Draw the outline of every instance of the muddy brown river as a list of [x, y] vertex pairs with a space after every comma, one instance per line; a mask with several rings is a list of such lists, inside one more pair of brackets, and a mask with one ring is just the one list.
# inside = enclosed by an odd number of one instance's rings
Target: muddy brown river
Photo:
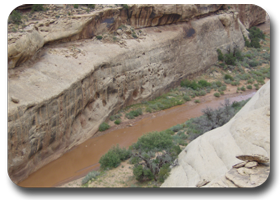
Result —
[[224, 95], [223, 98], [210, 98], [210, 101], [206, 98], [202, 98], [201, 103], [197, 104], [191, 102], [149, 115], [138, 121], [131, 127], [126, 127], [121, 129], [113, 130], [101, 136], [91, 138], [66, 153], [56, 160], [55, 160], [41, 168], [32, 174], [26, 179], [19, 183], [18, 185], [24, 187], [52, 187], [60, 185], [76, 179], [85, 175], [90, 171], [95, 170], [99, 168], [99, 164], [98, 162], [101, 156], [107, 152], [112, 146], [118, 144], [122, 147], [127, 147], [136, 142], [139, 137], [146, 133], [154, 131], [161, 131], [186, 121], [191, 118], [197, 117], [202, 115], [201, 110], [207, 107], [217, 108], [220, 104], [224, 102], [224, 97], [229, 98], [231, 102], [245, 100], [251, 97], [256, 93], [255, 89], [250, 91], [247, 91], [242, 94], [232, 94]]

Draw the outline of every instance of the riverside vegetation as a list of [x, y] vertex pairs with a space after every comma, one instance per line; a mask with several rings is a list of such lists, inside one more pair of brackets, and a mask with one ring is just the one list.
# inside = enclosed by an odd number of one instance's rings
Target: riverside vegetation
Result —
[[131, 145], [128, 149], [119, 147], [119, 145], [113, 147], [99, 159], [100, 167], [100, 171], [93, 171], [87, 174], [82, 181], [82, 185], [86, 188], [90, 182], [102, 177], [109, 170], [117, 167], [124, 161], [129, 159], [129, 163], [133, 165], [133, 174], [136, 180], [141, 184], [145, 183], [148, 185], [157, 187], [167, 178], [172, 167], [176, 165], [178, 155], [186, 146], [192, 140], [206, 132], [221, 126], [228, 122], [247, 102], [250, 99], [239, 102], [234, 102], [230, 104], [227, 98], [224, 103], [219, 108], [215, 109], [207, 108], [202, 110], [203, 115], [199, 117], [191, 119], [182, 124], [179, 124], [160, 132], [151, 132], [140, 137], [137, 142]]
[[[143, 114], [156, 112], [162, 110], [170, 108], [174, 106], [181, 105], [188, 101], [192, 101], [195, 103], [200, 103], [200, 98], [213, 91], [213, 96], [218, 98], [223, 96], [228, 89], [228, 86], [235, 86], [237, 94], [247, 90], [258, 89], [265, 83], [265, 79], [270, 79], [270, 35], [264, 35], [258, 28], [254, 27], [248, 30], [250, 32], [249, 36], [251, 40], [241, 52], [237, 47], [231, 52], [223, 54], [221, 50], [217, 48], [218, 61], [216, 65], [209, 68], [203, 75], [199, 76], [192, 80], [188, 79], [182, 80], [179, 87], [173, 89], [169, 92], [158, 97], [152, 100], [129, 106], [121, 110], [116, 114], [110, 116], [110, 121], [114, 121], [114, 123], [118, 125], [122, 122], [121, 118], [126, 119], [132, 119]], [[109, 126], [105, 129], [101, 128], [100, 131], [108, 130]], [[102, 128], [106, 126], [101, 123]]]
[[[139, 138], [137, 142], [133, 144], [127, 149], [116, 146], [112, 148], [100, 158], [100, 172], [91, 172], [83, 179], [82, 184], [86, 188], [91, 181], [104, 177], [107, 171], [120, 165], [122, 161], [129, 160], [128, 162], [133, 165], [133, 173], [134, 177], [138, 182], [137, 186], [145, 186], [158, 187], [167, 178], [172, 167], [176, 165], [178, 155], [185, 146], [191, 141], [206, 132], [221, 126], [228, 122], [248, 101], [234, 102], [230, 105], [229, 101], [226, 99], [223, 105], [217, 109], [206, 108], [202, 110], [203, 115], [199, 117], [191, 119], [182, 124], [177, 125], [160, 132], [153, 132], [146, 134]], [[211, 67], [206, 73], [192, 80], [186, 79], [181, 82], [180, 86], [161, 96], [153, 100], [130, 106], [122, 110], [117, 114], [110, 117], [110, 121], [115, 121], [115, 124], [121, 123], [120, 119], [124, 115], [128, 119], [133, 119], [138, 116], [143, 114], [143, 110], [146, 113], [156, 112], [173, 106], [180, 105], [188, 101], [200, 102], [199, 98], [214, 90], [214, 96], [218, 98], [223, 95], [229, 85], [236, 87], [236, 92], [241, 93], [246, 90], [254, 89], [258, 89], [264, 82], [266, 78], [270, 79], [270, 51], [269, 36], [263, 36], [258, 28], [249, 29], [251, 44], [247, 42], [246, 46], [242, 52], [237, 49], [224, 55], [219, 48], [217, 51], [219, 60], [216, 66]], [[102, 125], [109, 128], [107, 123]], [[117, 119], [119, 123], [116, 123]]]

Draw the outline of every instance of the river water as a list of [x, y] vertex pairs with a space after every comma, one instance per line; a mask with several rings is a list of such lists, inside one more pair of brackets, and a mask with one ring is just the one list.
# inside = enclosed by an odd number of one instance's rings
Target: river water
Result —
[[136, 142], [139, 137], [146, 133], [154, 131], [161, 131], [169, 128], [173, 126], [184, 122], [191, 118], [197, 117], [202, 115], [201, 110], [207, 107], [216, 108], [222, 103], [224, 102], [224, 98], [228, 98], [231, 102], [245, 100], [251, 97], [255, 94], [255, 90], [245, 91], [243, 94], [229, 94], [219, 98], [207, 98], [202, 98], [201, 103], [197, 104], [191, 102], [152, 114], [145, 116], [131, 127], [126, 127], [121, 129], [113, 130], [101, 136], [91, 138], [71, 150], [60, 157], [41, 168], [32, 174], [26, 179], [19, 183], [18, 185], [24, 187], [52, 187], [60, 185], [76, 179], [87, 174], [88, 172], [99, 168], [99, 164], [98, 162], [101, 156], [107, 152], [112, 146], [118, 144], [122, 147], [127, 147]]

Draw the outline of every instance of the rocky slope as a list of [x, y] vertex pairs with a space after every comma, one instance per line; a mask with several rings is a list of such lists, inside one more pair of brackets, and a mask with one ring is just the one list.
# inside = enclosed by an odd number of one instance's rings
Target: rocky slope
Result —
[[[171, 174], [164, 182], [161, 187], [248, 187], [255, 187], [260, 185], [265, 182], [268, 177], [270, 169], [269, 163], [270, 151], [270, 81], [268, 81], [235, 116], [228, 123], [221, 127], [208, 132], [199, 137], [193, 141], [179, 154], [178, 161], [178, 165], [171, 170]], [[240, 159], [254, 162], [244, 163], [238, 166], [241, 161]], [[236, 158], [241, 155], [248, 155], [247, 157], [243, 156]], [[257, 153], [258, 157], [252, 158]]]
[[[179, 83], [181, 79], [203, 71], [217, 62], [216, 48], [220, 48], [224, 52], [235, 47], [243, 48], [244, 44], [242, 32], [244, 28], [238, 17], [238, 13], [234, 11], [222, 11], [222, 5], [130, 5], [129, 10], [117, 7], [97, 10], [91, 13], [62, 17], [55, 20], [51, 18], [29, 24], [22, 33], [9, 33], [8, 50], [9, 71], [8, 88], [8, 171], [12, 180], [17, 182], [25, 178], [32, 172], [58, 157], [74, 146], [84, 141], [93, 135], [97, 130], [99, 125], [112, 113], [130, 104], [153, 98]], [[102, 41], [95, 39], [96, 35], [103, 35]], [[116, 29], [123, 24], [129, 24], [121, 29]]]

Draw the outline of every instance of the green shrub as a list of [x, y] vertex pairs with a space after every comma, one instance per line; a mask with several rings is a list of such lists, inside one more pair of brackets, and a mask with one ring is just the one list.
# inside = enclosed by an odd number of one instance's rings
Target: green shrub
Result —
[[188, 95], [184, 95], [183, 98], [185, 101], [190, 101], [191, 99]]
[[35, 11], [33, 12], [38, 11], [43, 11], [44, 9], [44, 8], [43, 4], [33, 4], [32, 7], [32, 11]]
[[123, 9], [124, 9], [128, 10], [129, 8], [127, 4], [122, 4]]
[[91, 9], [95, 9], [95, 4], [87, 4], [87, 7]]
[[218, 57], [219, 62], [220, 61], [224, 61], [224, 56], [220, 49], [217, 49]]
[[214, 94], [215, 97], [220, 97], [220, 93], [217, 92], [215, 93]]
[[249, 32], [249, 37], [251, 41], [250, 46], [251, 47], [256, 48], [260, 48], [261, 46], [259, 42], [261, 38], [262, 39], [264, 40], [265, 39], [265, 35], [263, 33], [260, 29], [256, 27], [253, 27], [248, 30]]
[[247, 90], [246, 89], [243, 85], [240, 89], [243, 91]]
[[102, 40], [103, 37], [99, 35], [98, 35], [95, 37], [99, 40]]
[[221, 91], [225, 91], [227, 87], [225, 86], [227, 85], [224, 85], [220, 87], [220, 89]]
[[252, 89], [252, 85], [247, 85], [247, 89]]
[[156, 148], [156, 149], [161, 150], [166, 149], [172, 146], [172, 136], [164, 131], [162, 132], [152, 132], [144, 135], [137, 139], [139, 140], [131, 146], [134, 149], [142, 149], [146, 151], [150, 151]]
[[119, 157], [116, 153], [117, 152], [111, 151], [109, 150], [106, 154], [101, 157], [99, 161], [100, 164], [102, 169], [111, 168], [116, 168], [121, 162], [120, 158]]
[[113, 121], [121, 118], [122, 114], [121, 113], [114, 115], [110, 116], [110, 121]]
[[165, 163], [160, 169], [158, 175], [158, 180], [163, 183], [165, 179], [169, 176], [170, 170], [171, 170], [169, 166], [171, 166], [167, 163]]
[[238, 81], [232, 81], [231, 84], [233, 86], [237, 86], [241, 83]]
[[131, 157], [131, 151], [124, 148], [120, 148], [119, 145], [112, 147], [106, 154], [105, 154], [100, 158], [99, 162], [102, 169], [111, 168], [116, 168], [121, 162], [122, 161], [126, 160]]
[[86, 184], [87, 182], [91, 180], [96, 178], [96, 177], [100, 175], [100, 172], [96, 171], [92, 171], [88, 173], [82, 180], [82, 185]]
[[200, 103], [200, 101], [201, 100], [197, 99], [193, 102], [196, 103]]
[[132, 34], [133, 39], [134, 38], [138, 38], [138, 37], [134, 31]]
[[244, 59], [242, 54], [240, 50], [238, 49], [236, 49], [235, 52], [235, 56], [237, 60], [243, 61], [243, 59]]
[[147, 107], [146, 109], [146, 113], [147, 112], [151, 113], [152, 111], [153, 110], [149, 107]]
[[[221, 87], [222, 85], [223, 84], [219, 81], [216, 81], [215, 83], [217, 87]], [[228, 77], [227, 76], [227, 78], [228, 78]]]
[[22, 16], [21, 16], [20, 12], [19, 12], [16, 10], [15, 10], [10, 14], [9, 19], [12, 23], [19, 25], [18, 24], [22, 23], [21, 18], [22, 20]]
[[256, 90], [260, 89], [259, 88], [259, 85], [258, 84], [254, 84]]
[[179, 130], [183, 129], [183, 125], [179, 124], [177, 125], [176, 125], [170, 128], [170, 130], [174, 132], [178, 132]]
[[220, 95], [224, 95], [224, 92], [223, 91], [219, 91]]
[[258, 66], [259, 62], [255, 60], [250, 60], [252, 61], [248, 61], [250, 62], [248, 63], [250, 67], [254, 67]]
[[228, 65], [235, 65], [236, 57], [234, 57], [233, 53], [228, 53], [230, 54], [225, 54], [225, 63]]
[[203, 79], [202, 79], [198, 81], [198, 85], [201, 87], [207, 87], [211, 86], [211, 83], [210, 83]]
[[113, 122], [118, 125], [122, 122], [120, 121], [122, 120], [118, 119]]
[[75, 4], [73, 5], [75, 9], [78, 9], [79, 5], [77, 4]]
[[255, 79], [249, 79], [247, 82], [247, 84], [253, 84], [254, 80]]
[[203, 96], [206, 95], [206, 91], [205, 90], [201, 90], [200, 92], [199, 90], [199, 96]]
[[128, 113], [124, 116], [126, 116], [126, 118], [130, 119], [134, 119], [136, 117], [140, 115], [142, 115], [142, 109], [140, 108], [136, 109], [138, 110], [133, 110]]
[[110, 128], [110, 126], [105, 122], [103, 122], [99, 127], [99, 131], [104, 131]]
[[193, 89], [193, 90], [197, 90], [200, 86], [198, 84], [195, 80], [191, 81], [186, 79], [182, 81], [181, 82], [181, 87], [189, 87]]
[[228, 74], [225, 74], [224, 77], [225, 80], [229, 80], [233, 81], [234, 80], [232, 76]]

